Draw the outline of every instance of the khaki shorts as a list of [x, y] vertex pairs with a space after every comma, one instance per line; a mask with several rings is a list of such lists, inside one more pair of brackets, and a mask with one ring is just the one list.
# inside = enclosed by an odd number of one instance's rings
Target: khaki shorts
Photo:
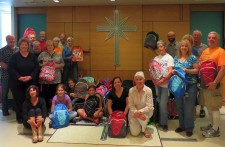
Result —
[[220, 88], [216, 89], [217, 90], [212, 91], [205, 89], [201, 89], [200, 92], [200, 104], [206, 106], [208, 108], [220, 108], [222, 107], [223, 93], [223, 86], [221, 83]]

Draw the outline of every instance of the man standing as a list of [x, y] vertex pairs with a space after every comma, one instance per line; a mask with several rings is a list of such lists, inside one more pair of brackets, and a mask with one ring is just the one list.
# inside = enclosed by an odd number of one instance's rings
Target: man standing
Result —
[[36, 41], [36, 34], [30, 34], [28, 35], [29, 45], [29, 50], [32, 54], [33, 52], [33, 42]]
[[166, 49], [167, 53], [171, 55], [172, 57], [176, 56], [179, 43], [179, 42], [175, 40], [175, 33], [173, 31], [169, 31], [171, 32], [168, 32], [168, 39], [169, 43], [166, 47]]
[[39, 43], [40, 41], [41, 50], [44, 51], [46, 50], [46, 32], [45, 31], [41, 31], [40, 34], [40, 38]]
[[63, 33], [61, 33], [59, 37], [60, 38], [59, 47], [63, 49], [66, 45], [67, 41], [66, 43], [66, 35]]
[[13, 35], [7, 35], [6, 38], [7, 45], [4, 47], [0, 49], [0, 58], [1, 74], [2, 91], [2, 108], [3, 116], [7, 116], [9, 115], [8, 108], [8, 94], [9, 90], [8, 79], [9, 78], [8, 75], [7, 69], [9, 61], [10, 58], [15, 51], [15, 40]]
[[[194, 40], [193, 49], [197, 51], [199, 55], [200, 56], [204, 50], [208, 47], [207, 45], [202, 43], [201, 41], [202, 37], [202, 35], [201, 31], [197, 30], [194, 30], [193, 33]], [[202, 119], [203, 118], [205, 117], [205, 110], [203, 109], [204, 107], [201, 103], [201, 101], [200, 103], [201, 107], [199, 115]], [[201, 89], [199, 95], [201, 97], [202, 96], [201, 91]], [[201, 99], [199, 100], [203, 99], [204, 98], [199, 98]]]
[[[214, 137], [219, 137], [220, 135], [219, 127], [220, 119], [220, 114], [219, 110], [222, 106], [222, 92], [223, 87], [222, 83], [220, 83], [225, 74], [225, 50], [220, 47], [219, 46], [219, 42], [220, 38], [218, 33], [216, 32], [210, 32], [207, 39], [208, 43], [208, 48], [204, 50], [199, 59], [201, 61], [211, 60], [215, 62], [217, 65], [219, 70], [217, 75], [213, 82], [210, 82], [207, 86], [209, 87], [206, 89], [202, 89], [203, 98], [204, 104], [207, 108], [210, 120], [210, 124], [208, 126], [202, 127], [201, 128], [202, 131], [204, 131], [202, 135], [207, 138]], [[221, 84], [219, 88], [217, 89], [216, 89], [218, 84]]]
[[33, 51], [32, 51], [37, 58], [38, 58], [38, 57], [42, 51], [41, 48], [40, 42], [38, 41], [34, 41], [33, 44]]

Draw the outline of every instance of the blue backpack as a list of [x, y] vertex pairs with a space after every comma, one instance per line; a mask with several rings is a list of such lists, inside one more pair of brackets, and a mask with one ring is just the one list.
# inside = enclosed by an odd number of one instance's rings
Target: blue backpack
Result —
[[55, 129], [66, 127], [69, 125], [69, 117], [68, 108], [63, 104], [58, 104], [54, 107], [53, 114], [53, 120], [52, 127]]
[[175, 97], [176, 98], [183, 98], [183, 97], [185, 94], [187, 86], [187, 80], [186, 73], [181, 69], [176, 69], [175, 72], [175, 74], [170, 78], [168, 86], [169, 90]]

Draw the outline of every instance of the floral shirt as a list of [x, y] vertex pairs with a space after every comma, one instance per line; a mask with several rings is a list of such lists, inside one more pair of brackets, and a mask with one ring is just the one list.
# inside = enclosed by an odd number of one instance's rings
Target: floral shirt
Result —
[[[193, 69], [193, 67], [194, 69], [193, 64], [198, 62], [198, 59], [193, 55], [190, 56], [190, 57], [185, 60], [186, 61], [180, 62], [180, 61], [177, 57], [176, 55], [174, 58], [174, 65], [175, 69], [182, 68]], [[188, 84], [192, 84], [197, 83], [197, 75], [195, 74], [187, 74], [188, 82]]]

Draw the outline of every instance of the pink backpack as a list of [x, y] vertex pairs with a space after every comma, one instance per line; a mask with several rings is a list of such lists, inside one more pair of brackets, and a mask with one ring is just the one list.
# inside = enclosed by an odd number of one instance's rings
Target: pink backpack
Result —
[[39, 77], [41, 81], [46, 81], [50, 82], [54, 80], [55, 78], [55, 69], [52, 65], [51, 63], [48, 64], [42, 67], [40, 72]]
[[23, 37], [25, 38], [29, 38], [27, 37], [31, 34], [36, 34], [35, 30], [32, 28], [29, 27], [25, 29]]
[[217, 65], [214, 61], [210, 60], [206, 60], [208, 61], [201, 62], [200, 65], [199, 70], [200, 68], [199, 72], [200, 88], [206, 89], [208, 84], [209, 84], [209, 83], [214, 81], [218, 73], [218, 69]]
[[[149, 73], [151, 78], [156, 81], [161, 79], [163, 76], [163, 69], [161, 68], [164, 68], [162, 63], [159, 61], [155, 59], [154, 59], [150, 61], [149, 66]], [[163, 85], [165, 84], [168, 83], [169, 79], [166, 80], [165, 79], [163, 83], [160, 84]]]

